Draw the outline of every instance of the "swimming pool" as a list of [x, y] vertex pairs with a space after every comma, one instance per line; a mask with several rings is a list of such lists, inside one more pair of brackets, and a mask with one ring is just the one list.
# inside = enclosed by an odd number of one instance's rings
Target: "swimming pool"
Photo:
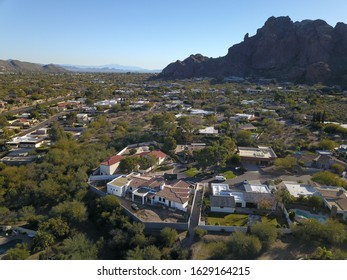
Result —
[[0, 245], [0, 255], [1, 255], [7, 252], [7, 250], [12, 249], [10, 248], [15, 248], [17, 244], [23, 243], [21, 239], [14, 239], [4, 244]]
[[292, 209], [291, 211], [295, 212], [296, 216], [296, 217], [300, 218], [309, 219], [314, 219], [320, 222], [321, 223], [325, 223], [328, 219], [328, 217], [323, 215], [321, 215], [313, 214], [307, 211], [299, 209]]

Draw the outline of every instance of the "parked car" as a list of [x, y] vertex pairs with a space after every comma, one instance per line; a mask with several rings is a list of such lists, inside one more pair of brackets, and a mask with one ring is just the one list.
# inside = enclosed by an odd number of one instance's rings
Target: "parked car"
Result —
[[136, 211], [140, 210], [139, 209], [139, 208], [134, 202], [132, 205], [131, 203], [131, 208]]
[[216, 175], [218, 176], [215, 176], [215, 179], [218, 181], [225, 181], [226, 179], [226, 177], [220, 175]]

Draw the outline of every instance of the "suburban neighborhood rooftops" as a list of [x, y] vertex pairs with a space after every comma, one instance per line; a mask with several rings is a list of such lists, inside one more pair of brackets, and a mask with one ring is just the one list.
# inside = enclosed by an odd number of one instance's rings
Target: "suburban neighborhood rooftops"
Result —
[[266, 193], [270, 193], [270, 191], [267, 185], [259, 184], [245, 183], [244, 186], [246, 192], [251, 192]]
[[222, 184], [212, 183], [211, 185], [212, 191], [213, 196], [220, 195], [221, 191], [222, 192], [230, 191], [229, 186], [228, 184]]
[[262, 146], [258, 146], [258, 148], [248, 147], [238, 147], [240, 157], [249, 158], [269, 159], [273, 159], [278, 157], [277, 156], [271, 147]]
[[324, 186], [326, 187], [321, 187], [317, 188], [317, 189], [320, 194], [329, 205], [331, 206], [335, 205], [336, 206], [338, 210], [347, 211], [347, 192], [342, 188], [338, 187]]
[[283, 184], [284, 186], [291, 195], [295, 197], [306, 196], [311, 196], [317, 194], [317, 190], [314, 187], [307, 185], [300, 184], [296, 182], [287, 181], [283, 181]]

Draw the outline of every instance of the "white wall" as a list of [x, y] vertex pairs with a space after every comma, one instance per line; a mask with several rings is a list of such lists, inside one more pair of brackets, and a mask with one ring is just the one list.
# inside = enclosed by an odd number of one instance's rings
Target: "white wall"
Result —
[[107, 193], [110, 194], [111, 194], [121, 197], [125, 195], [125, 191], [126, 187], [124, 186], [116, 186], [109, 184], [107, 184]]
[[106, 165], [100, 164], [100, 174], [103, 175], [111, 175], [115, 172], [118, 167], [120, 163], [119, 162], [113, 165]]
[[[182, 204], [181, 204], [177, 202], [171, 201], [171, 206], [169, 207], [174, 208], [175, 208], [182, 211], [187, 212], [187, 208], [186, 208], [188, 204], [188, 200], [186, 203]], [[159, 203], [167, 206], [168, 208], [169, 206], [169, 200], [167, 199], [166, 198], [164, 203], [162, 197], [160, 202], [159, 200], [159, 196], [155, 196], [154, 201], [155, 203]]]
[[211, 212], [215, 212], [228, 213], [233, 213], [235, 212], [235, 208], [223, 207], [224, 208], [218, 207], [211, 207]]

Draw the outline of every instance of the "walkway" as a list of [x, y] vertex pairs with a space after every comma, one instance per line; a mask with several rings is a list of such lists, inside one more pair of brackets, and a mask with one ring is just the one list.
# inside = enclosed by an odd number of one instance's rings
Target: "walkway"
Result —
[[189, 233], [189, 237], [184, 239], [182, 242], [183, 246], [188, 247], [189, 247], [193, 244], [194, 238], [194, 229], [198, 226], [199, 222], [200, 215], [200, 211], [202, 203], [203, 188], [203, 184], [197, 184], [197, 189], [195, 198], [194, 203], [192, 206], [192, 209], [190, 218], [190, 222], [188, 231]]

